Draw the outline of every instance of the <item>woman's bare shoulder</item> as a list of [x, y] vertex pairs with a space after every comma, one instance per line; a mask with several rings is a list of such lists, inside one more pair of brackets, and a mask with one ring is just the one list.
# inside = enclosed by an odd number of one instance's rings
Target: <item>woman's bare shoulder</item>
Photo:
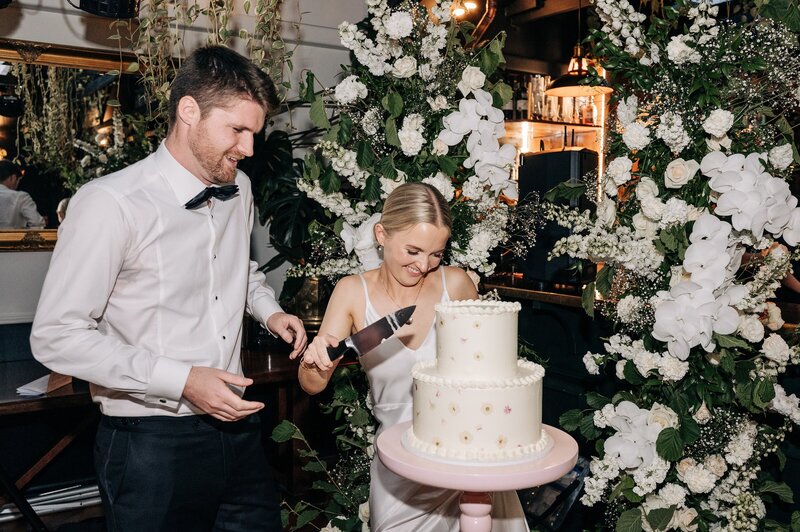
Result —
[[473, 299], [477, 298], [477, 289], [471, 278], [465, 270], [457, 267], [445, 266], [445, 276], [448, 292], [451, 298], [456, 300], [467, 299]]

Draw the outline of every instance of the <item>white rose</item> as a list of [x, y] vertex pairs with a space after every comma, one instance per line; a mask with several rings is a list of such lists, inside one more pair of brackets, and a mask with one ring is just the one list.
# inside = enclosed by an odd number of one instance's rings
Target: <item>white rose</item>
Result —
[[417, 63], [415, 58], [410, 56], [404, 56], [395, 61], [392, 73], [399, 78], [407, 78], [415, 75], [417, 70]]
[[723, 457], [717, 454], [707, 455], [704, 461], [704, 466], [712, 473], [719, 478], [723, 476], [727, 470], [727, 466], [726, 462]]
[[740, 336], [749, 342], [754, 343], [760, 342], [764, 337], [764, 327], [759, 320], [757, 316], [747, 314], [740, 316], [738, 331]]
[[662, 428], [677, 428], [679, 423], [679, 419], [676, 413], [668, 407], [656, 402], [651, 406], [647, 422], [660, 424]]
[[631, 96], [619, 101], [617, 109], [617, 118], [622, 126], [626, 126], [635, 121], [638, 113], [638, 98], [635, 96]]
[[676, 510], [668, 528], [675, 528], [678, 530], [686, 532], [695, 532], [698, 528], [698, 524], [692, 522], [697, 518], [698, 514], [697, 510], [693, 508], [681, 508]]
[[767, 302], [766, 315], [762, 320], [762, 322], [769, 330], [774, 331], [781, 329], [785, 322], [782, 318], [781, 309], [773, 302]]
[[597, 207], [597, 219], [600, 224], [605, 227], [611, 227], [616, 219], [616, 202], [610, 199], [605, 199], [599, 203]]
[[642, 177], [636, 187], [636, 196], [640, 201], [646, 198], [650, 197], [654, 197], [658, 196], [659, 192], [658, 186], [653, 180], [648, 177]]
[[484, 73], [479, 68], [472, 66], [467, 66], [462, 73], [461, 81], [457, 84], [458, 88], [465, 97], [472, 91], [478, 89], [482, 89], [485, 83], [486, 77]]
[[442, 156], [447, 154], [449, 149], [448, 145], [439, 139], [439, 138], [435, 138], [432, 144], [432, 150], [431, 152], [433, 155]]
[[665, 181], [666, 188], [678, 189], [687, 184], [695, 175], [701, 166], [694, 160], [685, 161], [684, 159], [678, 158], [669, 163], [666, 168], [664, 175]]
[[721, 137], [725, 136], [732, 126], [734, 121], [734, 115], [729, 111], [722, 109], [717, 109], [712, 111], [702, 124], [704, 131], [715, 137]]
[[768, 159], [771, 165], [778, 170], [782, 170], [788, 167], [793, 161], [793, 153], [791, 145], [787, 143], [783, 145], [772, 148], [769, 152]]
[[397, 40], [410, 35], [413, 28], [413, 23], [410, 13], [403, 11], [396, 11], [390, 15], [385, 24], [386, 32], [389, 38]]
[[628, 182], [631, 178], [632, 161], [627, 157], [623, 156], [615, 159], [610, 162], [607, 168], [607, 174], [613, 181], [616, 186], [620, 186]]
[[665, 205], [658, 197], [647, 197], [640, 201], [642, 213], [650, 219], [657, 221], [661, 219], [663, 215]]
[[659, 228], [658, 223], [651, 220], [639, 211], [632, 218], [632, 223], [637, 236], [653, 239], [658, 233]]
[[359, 519], [364, 523], [368, 523], [370, 518], [369, 501], [366, 501], [360, 505], [358, 511]]
[[790, 355], [790, 348], [783, 338], [777, 334], [773, 333], [766, 339], [762, 345], [761, 351], [765, 357], [781, 365], [785, 365], [789, 361]]

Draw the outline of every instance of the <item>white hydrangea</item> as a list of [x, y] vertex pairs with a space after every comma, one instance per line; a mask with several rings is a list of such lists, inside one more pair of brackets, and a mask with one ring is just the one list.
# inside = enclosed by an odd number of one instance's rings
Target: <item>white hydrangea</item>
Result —
[[702, 464], [694, 462], [696, 461], [689, 459], [693, 462], [684, 468], [678, 467], [678, 477], [687, 487], [693, 493], [709, 493], [715, 486], [718, 478]]
[[665, 112], [661, 117], [655, 133], [656, 137], [664, 141], [673, 154], [678, 154], [689, 144], [691, 139], [683, 126], [683, 120], [676, 112]]
[[664, 206], [661, 218], [659, 221], [659, 227], [663, 229], [675, 225], [683, 225], [688, 221], [690, 210], [689, 205], [682, 199], [675, 197], [670, 197], [664, 205]]
[[792, 146], [788, 143], [772, 148], [769, 152], [768, 158], [771, 165], [778, 170], [785, 170], [793, 161], [793, 153]]
[[436, 174], [423, 179], [423, 182], [431, 185], [439, 191], [447, 202], [449, 202], [455, 197], [455, 189], [450, 178], [441, 171]]
[[423, 121], [421, 115], [415, 113], [407, 116], [403, 121], [403, 125], [398, 132], [398, 137], [400, 141], [401, 148], [404, 154], [411, 157], [417, 155], [421, 150], [425, 144]]
[[741, 430], [729, 441], [725, 448], [724, 453], [725, 458], [728, 463], [733, 465], [740, 466], [744, 465], [751, 457], [754, 449], [755, 441], [757, 434], [757, 426], [752, 420], [742, 424]]
[[389, 38], [397, 40], [409, 36], [413, 29], [413, 21], [410, 13], [403, 11], [394, 11], [388, 18], [385, 23], [385, 27], [386, 33]]
[[734, 115], [729, 111], [722, 109], [716, 109], [710, 113], [708, 117], [704, 121], [702, 125], [704, 130], [705, 131], [714, 137], [721, 137], [725, 136], [732, 126], [734, 121]]
[[638, 115], [638, 99], [634, 94], [619, 101], [617, 109], [617, 118], [620, 124], [624, 127], [634, 122]]
[[348, 105], [367, 96], [368, 92], [366, 85], [359, 81], [358, 77], [355, 75], [350, 75], [339, 83], [335, 89], [335, 98], [340, 105]]
[[622, 136], [624, 142], [629, 149], [634, 150], [640, 150], [650, 144], [650, 130], [644, 125], [638, 122], [632, 122], [626, 126]]
[[582, 360], [586, 369], [589, 374], [596, 375], [600, 373], [598, 365], [596, 361], [596, 355], [590, 352], [588, 352], [583, 356]]
[[666, 354], [660, 358], [658, 365], [658, 371], [659, 373], [665, 381], [677, 382], [683, 379], [687, 373], [689, 368], [689, 361], [682, 361], [668, 354]]
[[692, 42], [691, 36], [687, 35], [680, 35], [672, 37], [667, 47], [667, 55], [670, 61], [677, 65], [681, 65], [687, 63], [699, 64], [702, 58], [701, 54], [693, 47], [688, 44]]
[[678, 484], [672, 483], [667, 483], [659, 490], [658, 495], [668, 506], [673, 506], [680, 507], [684, 506], [687, 494], [686, 489]]
[[771, 409], [789, 418], [795, 424], [800, 425], [800, 399], [795, 394], [787, 395], [785, 389], [779, 384], [774, 384], [775, 396], [769, 405]]

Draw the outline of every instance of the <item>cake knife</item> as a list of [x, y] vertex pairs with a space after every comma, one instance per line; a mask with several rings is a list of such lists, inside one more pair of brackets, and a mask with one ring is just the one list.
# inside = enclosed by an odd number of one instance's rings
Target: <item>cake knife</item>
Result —
[[327, 349], [329, 357], [332, 361], [337, 359], [343, 355], [347, 350], [353, 350], [359, 357], [370, 351], [380, 344], [386, 339], [390, 337], [402, 326], [408, 322], [416, 307], [413, 305], [401, 309], [389, 314], [372, 324], [343, 340], [336, 346], [329, 346]]

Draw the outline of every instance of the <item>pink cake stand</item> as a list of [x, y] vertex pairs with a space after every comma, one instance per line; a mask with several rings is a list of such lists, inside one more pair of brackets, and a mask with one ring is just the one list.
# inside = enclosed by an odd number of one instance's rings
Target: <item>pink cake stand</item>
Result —
[[392, 426], [377, 437], [376, 444], [379, 458], [387, 468], [399, 475], [422, 484], [461, 491], [460, 506], [460, 526], [462, 532], [489, 532], [492, 526], [491, 519], [492, 500], [489, 492], [514, 490], [543, 485], [560, 478], [572, 469], [576, 463], [578, 454], [578, 443], [565, 432], [547, 425], [541, 426], [553, 438], [553, 446], [547, 454], [539, 459], [507, 465], [458, 465], [436, 461], [408, 451], [401, 442], [402, 435], [410, 427], [411, 421]]

